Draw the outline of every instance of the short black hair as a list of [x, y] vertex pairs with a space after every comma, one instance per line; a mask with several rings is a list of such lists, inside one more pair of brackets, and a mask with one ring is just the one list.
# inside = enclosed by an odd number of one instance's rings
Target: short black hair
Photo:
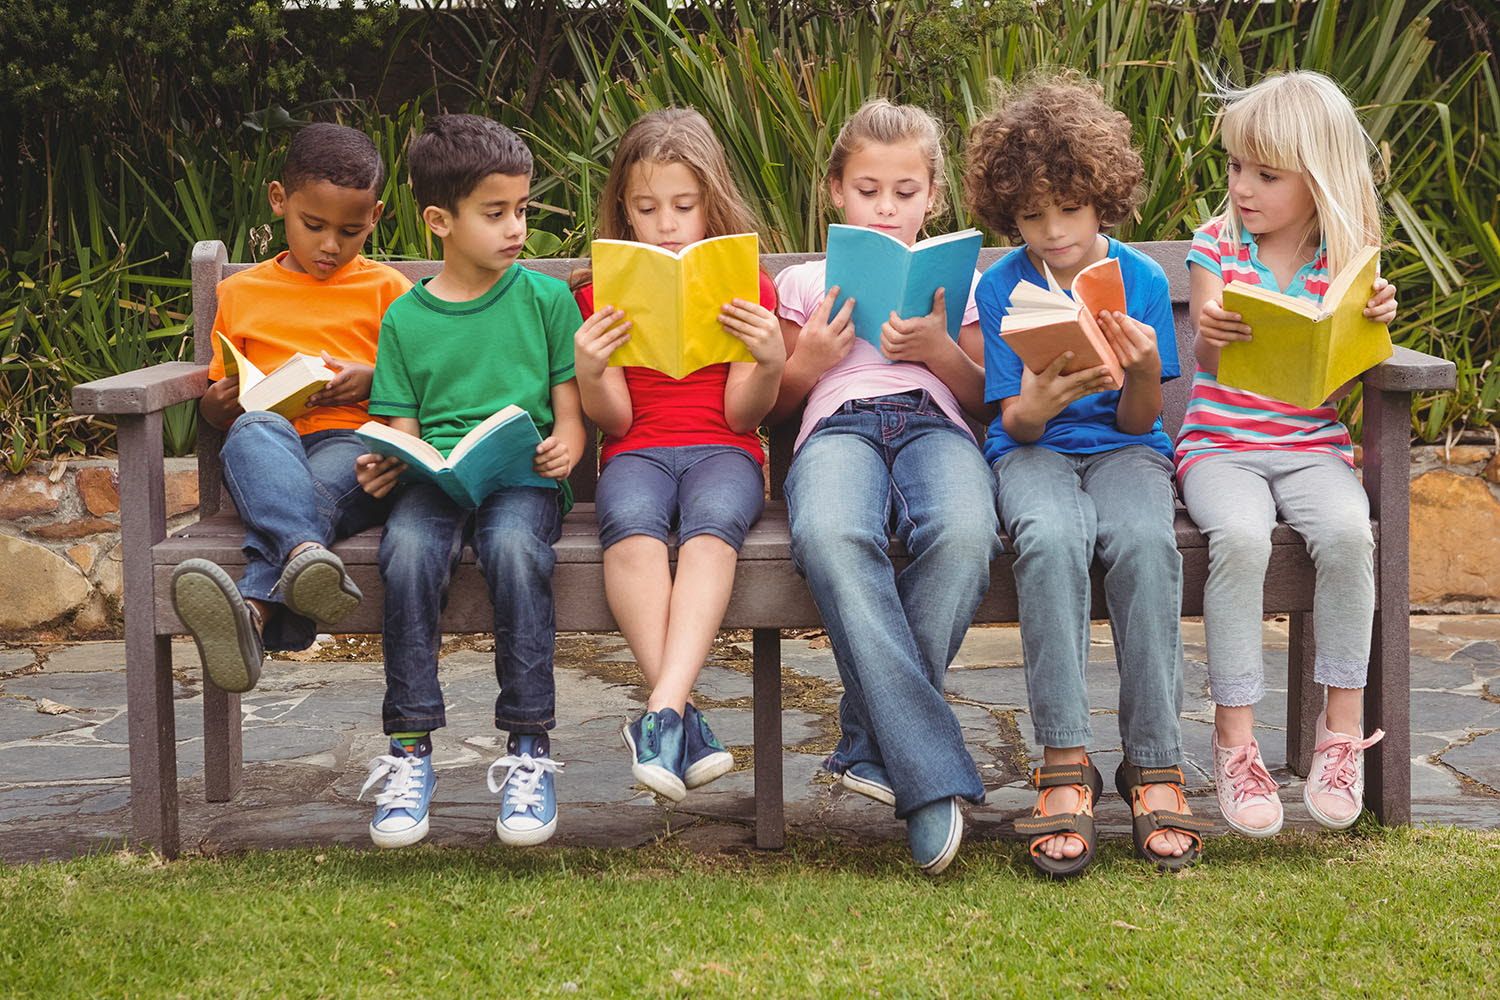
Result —
[[422, 134], [412, 141], [408, 153], [414, 195], [419, 209], [435, 206], [451, 211], [487, 177], [493, 174], [530, 177], [533, 170], [533, 155], [522, 139], [509, 128], [487, 117], [469, 114], [447, 114], [431, 118]]
[[281, 176], [281, 183], [288, 193], [307, 183], [324, 180], [344, 188], [379, 191], [383, 186], [386, 174], [383, 161], [373, 141], [364, 133], [356, 129], [330, 122], [317, 122], [300, 127], [293, 135]]

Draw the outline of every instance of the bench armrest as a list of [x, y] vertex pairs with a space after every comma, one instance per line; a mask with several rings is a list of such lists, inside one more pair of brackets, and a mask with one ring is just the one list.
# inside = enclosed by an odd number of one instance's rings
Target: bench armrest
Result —
[[75, 386], [72, 392], [73, 410], [79, 413], [118, 415], [142, 415], [161, 411], [174, 404], [201, 397], [207, 389], [207, 366], [186, 362], [168, 362]]
[[1450, 389], [1456, 385], [1456, 366], [1450, 361], [1406, 348], [1396, 346], [1392, 357], [1365, 373], [1363, 380], [1367, 389], [1407, 392]]

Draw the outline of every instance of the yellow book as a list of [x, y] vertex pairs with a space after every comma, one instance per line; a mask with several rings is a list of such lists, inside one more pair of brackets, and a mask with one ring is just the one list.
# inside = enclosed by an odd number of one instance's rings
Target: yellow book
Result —
[[1235, 281], [1224, 288], [1223, 306], [1226, 311], [1239, 313], [1251, 329], [1251, 341], [1234, 341], [1222, 349], [1217, 378], [1221, 383], [1311, 409], [1324, 403], [1340, 386], [1391, 356], [1393, 349], [1387, 326], [1362, 316], [1378, 273], [1378, 247], [1365, 247], [1331, 283], [1321, 304]]
[[759, 259], [757, 235], [750, 233], [704, 239], [676, 252], [645, 243], [600, 239], [591, 244], [595, 307], [614, 306], [632, 323], [629, 342], [612, 353], [610, 366], [646, 366], [677, 380], [708, 365], [732, 361], [753, 362], [754, 358], [742, 342], [726, 331], [718, 321], [721, 307], [735, 298], [759, 303]]
[[337, 375], [320, 358], [298, 352], [270, 373], [263, 373], [243, 356], [226, 337], [219, 333], [226, 376], [239, 376], [238, 401], [245, 411], [268, 411], [277, 413], [289, 420], [294, 420], [310, 411], [309, 397], [322, 390]]

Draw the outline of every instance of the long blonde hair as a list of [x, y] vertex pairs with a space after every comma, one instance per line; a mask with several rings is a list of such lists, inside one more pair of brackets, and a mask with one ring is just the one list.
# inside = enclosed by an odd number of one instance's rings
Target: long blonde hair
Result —
[[833, 145], [825, 177], [825, 183], [840, 179], [849, 158], [867, 144], [895, 145], [915, 144], [927, 162], [932, 198], [927, 214], [928, 219], [942, 212], [946, 204], [947, 177], [945, 169], [941, 126], [935, 116], [919, 106], [896, 104], [884, 98], [875, 98], [865, 102], [843, 124]]
[[[1371, 162], [1373, 144], [1346, 95], [1331, 78], [1312, 71], [1296, 71], [1270, 75], [1251, 87], [1241, 89], [1218, 87], [1218, 98], [1224, 105], [1218, 116], [1224, 146], [1229, 155], [1251, 159], [1276, 169], [1303, 173], [1314, 197], [1320, 237], [1326, 249], [1328, 270], [1331, 278], [1365, 246], [1379, 245], [1381, 238], [1380, 214]], [[1219, 214], [1227, 224], [1229, 239], [1237, 246], [1244, 221], [1227, 195]]]

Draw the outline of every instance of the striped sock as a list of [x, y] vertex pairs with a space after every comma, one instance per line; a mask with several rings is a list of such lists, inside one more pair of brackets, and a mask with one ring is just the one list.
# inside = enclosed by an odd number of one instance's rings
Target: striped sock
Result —
[[390, 734], [392, 741], [399, 744], [408, 755], [429, 736], [429, 732], [412, 732], [410, 733], [394, 733]]

